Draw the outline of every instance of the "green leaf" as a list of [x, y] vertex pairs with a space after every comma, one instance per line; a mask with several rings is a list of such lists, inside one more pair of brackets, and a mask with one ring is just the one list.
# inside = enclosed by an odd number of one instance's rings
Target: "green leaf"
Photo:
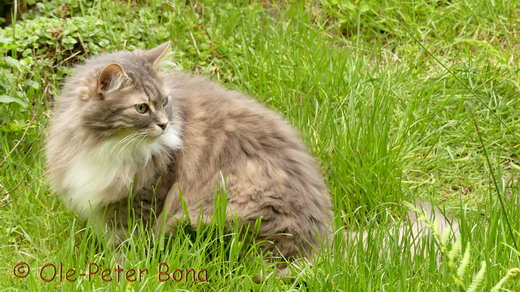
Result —
[[35, 89], [39, 89], [40, 88], [40, 84], [37, 82], [33, 80], [26, 80], [26, 84], [31, 87]]
[[11, 57], [7, 56], [5, 59], [6, 64], [10, 66], [11, 67], [18, 67], [20, 66], [19, 61]]
[[27, 107], [27, 103], [17, 98], [6, 95], [0, 95], [0, 103], [13, 103], [11, 102], [17, 103], [23, 107]]

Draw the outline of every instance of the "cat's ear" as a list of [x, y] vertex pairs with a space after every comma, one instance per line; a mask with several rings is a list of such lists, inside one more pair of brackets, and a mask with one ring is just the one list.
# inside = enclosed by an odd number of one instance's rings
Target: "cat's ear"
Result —
[[127, 83], [130, 79], [121, 66], [117, 64], [110, 64], [103, 68], [99, 74], [97, 80], [97, 94], [101, 97], [103, 97], [105, 93], [120, 88], [123, 84]]
[[144, 56], [148, 62], [152, 64], [155, 67], [161, 59], [161, 58], [165, 56], [168, 51], [170, 47], [170, 41], [151, 49], [144, 52]]

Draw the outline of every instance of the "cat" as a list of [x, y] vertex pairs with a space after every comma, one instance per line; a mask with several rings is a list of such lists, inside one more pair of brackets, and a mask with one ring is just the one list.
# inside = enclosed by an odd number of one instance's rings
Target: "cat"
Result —
[[[287, 259], [310, 258], [316, 248], [324, 246], [323, 242], [332, 235], [332, 203], [318, 165], [308, 152], [296, 131], [278, 114], [242, 93], [228, 89], [204, 77], [162, 70], [160, 65], [170, 46], [169, 42], [149, 50], [122, 51], [103, 54], [87, 59], [85, 63], [76, 67], [65, 83], [53, 110], [47, 144], [47, 171], [54, 189], [72, 210], [84, 218], [91, 218], [109, 230], [111, 244], [117, 245], [124, 241], [128, 227], [126, 217], [129, 207], [152, 228], [171, 232], [180, 221], [187, 220], [195, 227], [200, 219], [206, 221], [213, 213], [213, 190], [220, 187], [227, 191], [227, 216], [237, 218], [244, 224], [254, 224], [257, 219], [262, 218], [258, 237], [267, 252]], [[188, 210], [189, 218], [184, 218], [182, 200]], [[129, 205], [128, 195], [132, 189], [136, 192]], [[165, 220], [151, 219], [160, 216]]]

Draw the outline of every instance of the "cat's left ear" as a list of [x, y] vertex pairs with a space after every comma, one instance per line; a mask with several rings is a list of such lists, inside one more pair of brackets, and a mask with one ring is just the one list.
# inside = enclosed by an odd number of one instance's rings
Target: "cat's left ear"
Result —
[[165, 56], [168, 51], [170, 47], [170, 43], [169, 41], [152, 49], [148, 50], [144, 52], [144, 57], [155, 67], [161, 59], [161, 58]]
[[130, 79], [123, 69], [119, 64], [110, 64], [103, 68], [99, 74], [97, 80], [97, 93], [99, 97], [103, 97], [107, 93], [113, 90], [116, 90], [128, 83]]

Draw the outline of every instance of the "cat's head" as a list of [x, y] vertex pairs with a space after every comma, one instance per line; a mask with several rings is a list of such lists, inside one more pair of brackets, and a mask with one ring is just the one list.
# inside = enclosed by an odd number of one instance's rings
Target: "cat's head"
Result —
[[172, 118], [170, 107], [171, 99], [156, 69], [159, 61], [165, 54], [170, 47], [169, 42], [152, 49], [141, 51], [112, 53], [87, 61], [87, 67], [95, 72], [90, 72], [89, 89], [87, 93], [81, 97], [82, 106], [81, 121], [82, 126], [98, 137], [116, 137], [123, 138], [131, 135], [136, 139], [152, 141], [167, 132]]

